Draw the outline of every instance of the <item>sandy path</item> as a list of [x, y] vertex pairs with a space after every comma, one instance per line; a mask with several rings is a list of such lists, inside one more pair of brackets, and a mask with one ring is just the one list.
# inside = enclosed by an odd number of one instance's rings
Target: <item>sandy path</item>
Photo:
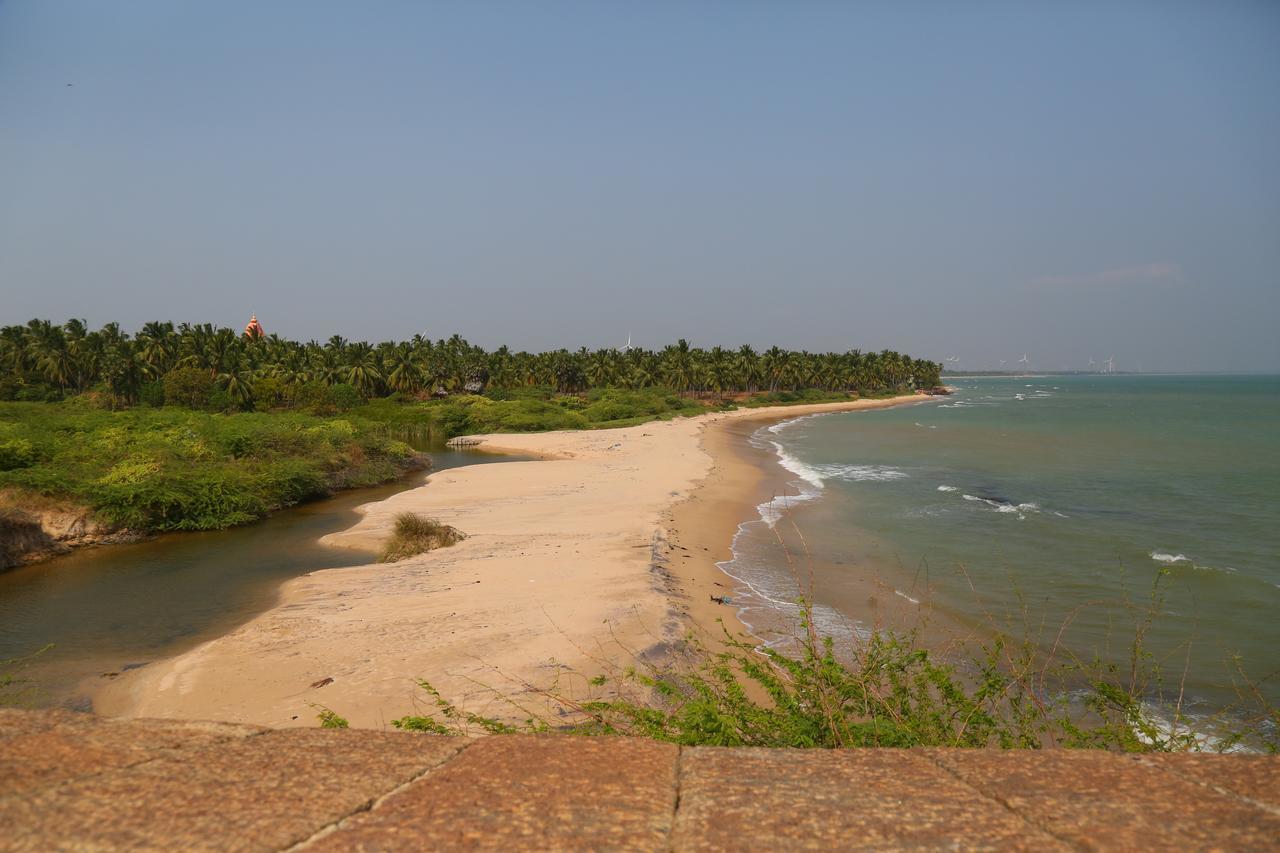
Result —
[[215, 719], [271, 725], [315, 725], [314, 702], [336, 710], [357, 726], [379, 726], [424, 706], [415, 678], [425, 678], [472, 710], [514, 716], [492, 691], [519, 696], [526, 682], [581, 694], [583, 678], [600, 671], [599, 660], [620, 662], [682, 636], [691, 621], [714, 631], [717, 617], [740, 631], [731, 609], [710, 602], [709, 595], [724, 592], [715, 559], [724, 559], [737, 524], [752, 514], [762, 484], [749, 464], [717, 465], [711, 454], [734, 422], [884, 406], [921, 400], [915, 397], [717, 413], [614, 430], [481, 436], [483, 449], [543, 457], [533, 461], [463, 467], [432, 475], [425, 485], [360, 508], [363, 518], [350, 529], [324, 538], [334, 544], [375, 549], [384, 541], [396, 513], [409, 510], [439, 518], [469, 534], [459, 545], [395, 563], [318, 571], [282, 584], [277, 605], [234, 631], [181, 655], [140, 669], [105, 687], [94, 702], [98, 711], [110, 715]]

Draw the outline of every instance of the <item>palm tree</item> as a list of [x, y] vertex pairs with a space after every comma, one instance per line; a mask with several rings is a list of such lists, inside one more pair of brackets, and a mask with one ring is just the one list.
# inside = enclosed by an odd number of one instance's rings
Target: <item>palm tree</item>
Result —
[[412, 348], [409, 344], [403, 343], [395, 346], [383, 361], [387, 384], [393, 391], [404, 393], [415, 393], [422, 389], [422, 373]]
[[704, 351], [683, 339], [658, 351], [634, 348], [622, 353], [615, 348], [517, 352], [503, 346], [490, 353], [458, 336], [433, 342], [418, 334], [407, 342], [353, 343], [336, 334], [323, 345], [314, 340], [299, 344], [273, 335], [248, 341], [231, 328], [152, 321], [144, 325], [134, 341], [113, 322], [91, 332], [83, 320], [74, 319], [61, 326], [35, 319], [22, 326], [0, 327], [0, 379], [7, 394], [26, 384], [46, 384], [74, 393], [102, 383], [126, 400], [135, 399], [145, 378], [158, 379], [179, 365], [207, 370], [243, 408], [252, 404], [252, 381], [272, 377], [284, 385], [352, 383], [366, 398], [393, 391], [406, 394], [457, 392], [481, 386], [498, 390], [545, 384], [560, 393], [579, 393], [590, 387], [654, 388], [663, 383], [682, 395], [815, 388], [836, 392], [932, 387], [938, 383], [942, 365], [889, 350], [811, 353], [771, 347], [761, 354], [748, 345], [731, 351], [719, 346]]
[[346, 382], [353, 386], [366, 398], [374, 397], [382, 384], [383, 378], [378, 359], [372, 348], [365, 341], [349, 345], [346, 350], [348, 367], [346, 374]]

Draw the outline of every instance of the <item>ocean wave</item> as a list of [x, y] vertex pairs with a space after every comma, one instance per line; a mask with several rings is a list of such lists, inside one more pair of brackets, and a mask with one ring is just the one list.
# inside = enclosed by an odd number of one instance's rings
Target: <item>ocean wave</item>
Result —
[[1020, 520], [1025, 520], [1027, 513], [1040, 513], [1040, 508], [1038, 504], [1030, 502], [1016, 504], [1010, 501], [967, 494], [962, 494], [963, 500], [985, 504], [995, 512], [1017, 514]]
[[803, 415], [775, 423], [765, 428], [769, 432], [775, 435], [792, 426], [803, 421], [816, 417], [816, 415]]
[[1211, 566], [1197, 563], [1191, 558], [1182, 553], [1172, 554], [1166, 552], [1152, 551], [1149, 555], [1152, 560], [1167, 565], [1185, 565], [1197, 571], [1234, 575], [1239, 574], [1235, 568], [1223, 566]]
[[957, 487], [946, 485], [940, 485], [937, 487], [937, 491], [944, 492], [952, 492], [959, 491]]
[[811, 468], [823, 479], [835, 479], [849, 481], [888, 481], [909, 478], [908, 474], [893, 466], [881, 465], [864, 465], [835, 463], [818, 465]]
[[771, 441], [780, 464], [784, 468], [800, 477], [804, 482], [817, 489], [824, 489], [824, 478], [818, 470], [789, 453], [780, 443]]

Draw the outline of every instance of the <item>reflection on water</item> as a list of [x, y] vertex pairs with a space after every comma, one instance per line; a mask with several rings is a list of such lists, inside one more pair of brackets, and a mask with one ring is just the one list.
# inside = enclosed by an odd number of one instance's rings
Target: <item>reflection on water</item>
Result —
[[[53, 643], [23, 674], [36, 680], [39, 687], [38, 704], [85, 706], [87, 693], [105, 673], [116, 672], [182, 651], [241, 624], [272, 605], [279, 583], [310, 571], [371, 562], [369, 553], [317, 544], [324, 534], [347, 528], [358, 520], [355, 507], [421, 484], [428, 472], [418, 472], [398, 483], [341, 493], [335, 497], [285, 510], [253, 525], [217, 532], [169, 534], [145, 542], [85, 549], [48, 561], [0, 573], [0, 661], [25, 656]], [[515, 457], [430, 447], [433, 471], [473, 464], [506, 461]]]

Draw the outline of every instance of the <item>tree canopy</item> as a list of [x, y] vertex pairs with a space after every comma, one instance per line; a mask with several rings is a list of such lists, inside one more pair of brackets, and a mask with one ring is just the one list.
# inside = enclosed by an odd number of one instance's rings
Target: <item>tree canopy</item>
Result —
[[81, 319], [58, 325], [44, 319], [0, 328], [0, 399], [54, 399], [91, 390], [111, 394], [125, 406], [159, 397], [166, 386], [189, 400], [212, 394], [229, 408], [249, 409], [298, 385], [351, 386], [365, 400], [389, 395], [424, 396], [545, 386], [561, 394], [579, 393], [595, 386], [637, 389], [660, 387], [695, 396], [806, 390], [870, 393], [936, 386], [943, 365], [889, 350], [812, 353], [771, 347], [760, 352], [750, 346], [698, 348], [683, 339], [660, 349], [619, 348], [514, 352], [504, 345], [490, 352], [455, 335], [435, 342], [417, 334], [409, 341], [353, 342], [336, 335], [325, 342], [296, 342], [274, 335], [250, 336], [208, 324], [149, 322], [132, 337], [112, 322], [92, 332]]

